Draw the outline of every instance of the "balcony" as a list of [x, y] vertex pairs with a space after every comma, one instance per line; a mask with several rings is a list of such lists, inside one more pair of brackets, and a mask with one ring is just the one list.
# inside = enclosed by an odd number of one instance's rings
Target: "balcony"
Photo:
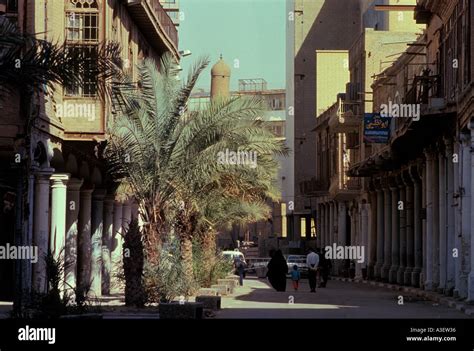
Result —
[[421, 114], [423, 115], [441, 113], [441, 109], [445, 108], [446, 104], [443, 94], [443, 87], [440, 75], [430, 75], [428, 71], [425, 71], [425, 73], [414, 78], [412, 86], [405, 95], [404, 104], [421, 104]]
[[318, 180], [314, 177], [309, 180], [301, 181], [299, 184], [301, 194], [306, 195], [317, 195], [326, 194], [328, 190], [329, 186], [329, 181], [328, 183], [327, 179], [322, 180]]
[[176, 27], [172, 20], [167, 13], [158, 0], [122, 0], [124, 4], [127, 8], [130, 15], [133, 20], [147, 39], [151, 46], [160, 54], [169, 51], [178, 59], [178, 35]]
[[361, 119], [359, 114], [360, 104], [357, 102], [349, 102], [339, 99], [337, 112], [332, 114], [328, 122], [331, 133], [344, 133], [357, 132], [361, 122]]
[[345, 173], [339, 173], [331, 177], [331, 181], [329, 190], [329, 194], [332, 199], [339, 201], [349, 201], [355, 198], [359, 193], [361, 189], [361, 178], [352, 178], [348, 177]]

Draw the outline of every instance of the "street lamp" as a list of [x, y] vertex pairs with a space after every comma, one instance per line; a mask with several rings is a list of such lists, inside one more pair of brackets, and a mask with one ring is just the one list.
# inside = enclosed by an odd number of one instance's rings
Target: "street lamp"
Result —
[[181, 57], [185, 57], [190, 55], [193, 53], [189, 50], [183, 50], [179, 51], [180, 58]]

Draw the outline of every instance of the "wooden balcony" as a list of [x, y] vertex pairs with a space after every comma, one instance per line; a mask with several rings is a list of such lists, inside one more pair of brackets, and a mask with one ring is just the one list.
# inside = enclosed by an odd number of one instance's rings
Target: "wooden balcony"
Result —
[[143, 34], [147, 39], [151, 46], [155, 48], [160, 54], [170, 50], [177, 60], [179, 58], [178, 47], [178, 35], [176, 27], [166, 11], [162, 6], [158, 0], [122, 0], [126, 6], [131, 17]]
[[351, 178], [347, 176], [345, 172], [336, 174], [332, 177], [329, 189], [329, 194], [332, 199], [339, 201], [349, 201], [353, 199], [360, 194], [361, 186], [362, 182], [361, 178]]
[[358, 102], [347, 102], [339, 98], [337, 111], [330, 116], [328, 123], [331, 133], [344, 133], [357, 132], [359, 127], [362, 120], [359, 111], [360, 106]]

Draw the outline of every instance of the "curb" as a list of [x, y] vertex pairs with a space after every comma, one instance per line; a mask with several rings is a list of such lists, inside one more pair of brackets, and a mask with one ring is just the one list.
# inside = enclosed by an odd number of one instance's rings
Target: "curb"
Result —
[[474, 307], [471, 305], [440, 294], [427, 291], [417, 288], [401, 286], [396, 284], [386, 283], [369, 280], [356, 279], [331, 276], [332, 280], [352, 283], [363, 284], [384, 288], [397, 291], [406, 292], [419, 297], [422, 297], [428, 300], [457, 310], [465, 314], [470, 317], [474, 317]]

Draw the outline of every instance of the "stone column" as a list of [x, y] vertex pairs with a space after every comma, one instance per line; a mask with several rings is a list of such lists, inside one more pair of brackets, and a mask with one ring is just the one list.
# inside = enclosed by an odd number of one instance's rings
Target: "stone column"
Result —
[[81, 188], [80, 195], [80, 206], [78, 224], [78, 258], [77, 263], [78, 267], [77, 272], [77, 286], [81, 289], [82, 293], [86, 294], [90, 284], [91, 278], [91, 251], [92, 247], [91, 240], [91, 201], [93, 189], [93, 186], [89, 185], [85, 185]]
[[[332, 246], [331, 238], [332, 240], [332, 238], [330, 234], [330, 203], [328, 202], [326, 202], [325, 207], [325, 236], [327, 244], [327, 245]], [[334, 265], [333, 267], [333, 271], [335, 269]]]
[[[420, 276], [422, 271], [423, 259], [423, 244], [422, 240], [423, 236], [423, 232], [421, 214], [422, 205], [423, 199], [421, 179], [419, 176], [419, 171], [418, 166], [410, 167], [410, 176], [413, 183], [413, 232], [414, 242], [413, 240], [414, 266], [411, 278], [411, 285], [418, 287], [420, 286]], [[409, 256], [407, 254], [407, 260], [409, 260]], [[425, 170], [425, 167], [421, 168]]]
[[[339, 246], [346, 246], [347, 240], [347, 223], [346, 219], [347, 211], [346, 203], [342, 201], [338, 203], [338, 220], [337, 218], [338, 226], [338, 238], [334, 242]], [[337, 270], [337, 274], [341, 275], [344, 273], [346, 266], [345, 260], [338, 260], [334, 262], [336, 262]], [[353, 233], [350, 234], [353, 235]]]
[[[421, 264], [422, 269], [420, 275], [419, 286], [425, 290], [425, 283], [427, 275], [427, 231], [428, 227], [427, 222], [427, 214], [428, 210], [427, 201], [427, 173], [428, 167], [426, 157], [422, 164], [421, 173], [420, 171], [422, 181], [421, 182], [421, 200], [422, 204], [421, 207], [424, 211], [423, 214], [425, 214], [421, 217], [422, 223], [422, 266]], [[416, 254], [416, 248], [415, 251]]]
[[446, 207], [447, 227], [447, 250], [446, 254], [447, 258], [446, 281], [446, 286], [445, 295], [452, 295], [453, 293], [455, 282], [455, 260], [453, 256], [453, 252], [455, 245], [455, 212], [456, 204], [454, 198], [454, 173], [453, 150], [453, 143], [452, 139], [445, 139], [447, 172], [446, 174], [447, 188], [447, 203]]
[[92, 207], [91, 230], [92, 237], [91, 238], [91, 283], [90, 294], [93, 296], [101, 296], [102, 292], [102, 241], [104, 222], [103, 224], [104, 204], [104, 198], [106, 193], [106, 189], [97, 189], [93, 192], [92, 199]]
[[413, 182], [410, 175], [410, 169], [403, 173], [403, 179], [405, 186], [405, 211], [406, 215], [405, 219], [406, 249], [405, 261], [406, 267], [404, 271], [403, 282], [404, 285], [412, 285], [412, 274], [414, 267], [414, 259], [415, 255], [414, 250], [414, 195]]
[[323, 243], [321, 239], [321, 226], [320, 217], [321, 205], [319, 204], [317, 204], [317, 216], [315, 221], [316, 223], [316, 244], [318, 248], [322, 248]]
[[33, 245], [39, 249], [37, 249], [38, 261], [33, 265], [32, 278], [33, 282], [32, 283], [33, 291], [39, 293], [47, 293], [47, 288], [46, 265], [45, 258], [48, 252], [49, 244], [49, 217], [50, 219], [49, 202], [50, 178], [54, 169], [48, 169], [46, 170], [42, 170], [35, 173], [34, 213], [34, 222]]
[[[470, 226], [470, 234], [471, 232], [470, 241], [470, 251], [468, 246], [469, 257], [466, 257], [468, 263], [470, 257], [470, 264], [467, 265], [470, 266], [469, 272], [468, 281], [467, 301], [474, 302], [474, 221], [471, 217]], [[471, 180], [470, 187], [471, 191], [471, 202], [470, 206], [471, 212], [474, 207], [474, 196], [472, 196], [474, 192], [474, 119], [472, 119], [469, 124], [470, 134], [471, 137], [470, 142], [470, 161], [468, 165], [470, 169]]]
[[454, 247], [457, 251], [457, 257], [454, 257], [455, 269], [454, 288], [453, 292], [453, 296], [459, 296], [461, 271], [462, 268], [461, 263], [460, 255], [461, 249], [462, 227], [462, 200], [461, 196], [462, 190], [461, 191], [462, 177], [462, 171], [461, 167], [462, 163], [462, 148], [459, 142], [455, 142], [454, 147], [454, 152], [457, 156], [457, 162], [454, 167], [454, 196], [455, 214], [454, 243]]
[[329, 203], [329, 240], [331, 244], [336, 241], [336, 239], [334, 235], [334, 203], [335, 202], [331, 201]]
[[376, 212], [377, 218], [377, 235], [376, 264], [374, 270], [374, 275], [377, 280], [382, 280], [382, 270], [384, 259], [384, 193], [382, 188], [378, 187], [376, 190], [377, 198], [377, 208]]
[[65, 268], [66, 289], [68, 289], [70, 294], [73, 294], [76, 287], [78, 240], [78, 217], [80, 209], [80, 191], [83, 181], [82, 179], [71, 178], [68, 182], [67, 197], [66, 226], [65, 259]]
[[403, 285], [405, 282], [404, 278], [407, 264], [406, 262], [407, 252], [407, 219], [408, 205], [406, 195], [407, 189], [404, 182], [404, 170], [397, 179], [397, 183], [399, 192], [399, 200], [402, 207], [398, 210], [399, 218], [399, 267], [397, 272], [397, 276], [396, 280], [398, 284]]
[[427, 206], [426, 211], [427, 215], [426, 222], [427, 226], [426, 239], [426, 261], [425, 270], [426, 274], [425, 279], [425, 290], [433, 290], [433, 276], [434, 272], [433, 268], [434, 260], [433, 262], [434, 252], [433, 253], [434, 245], [433, 241], [438, 239], [434, 237], [434, 197], [435, 195], [433, 191], [435, 184], [433, 177], [434, 163], [434, 157], [431, 150], [425, 151], [426, 161], [426, 204]]
[[439, 271], [439, 284], [437, 288], [439, 293], [444, 293], [446, 288], [447, 272], [447, 248], [446, 207], [447, 186], [446, 179], [446, 160], [444, 154], [445, 150], [441, 150], [444, 149], [444, 144], [440, 146], [440, 153], [438, 155], [438, 168], [439, 182], [438, 187], [439, 197], [438, 201], [439, 205], [439, 243], [438, 245], [439, 249], [438, 253]]
[[389, 274], [389, 283], [397, 283], [397, 274], [399, 267], [399, 258], [400, 254], [399, 249], [400, 244], [399, 231], [400, 230], [399, 223], [399, 214], [400, 210], [398, 209], [399, 201], [399, 190], [398, 185], [396, 181], [397, 175], [391, 179], [390, 189], [391, 191], [391, 264]]
[[[51, 221], [50, 244], [50, 251], [56, 261], [64, 262], [65, 249], [66, 223], [66, 209], [67, 187], [67, 183], [69, 178], [69, 174], [53, 174], [50, 178], [52, 183], [51, 188]], [[64, 279], [62, 279], [60, 285], [60, 290], [64, 291]]]
[[375, 269], [377, 249], [377, 192], [374, 190], [370, 192], [370, 227], [368, 243], [368, 270], [367, 274], [369, 279], [375, 279]]
[[392, 215], [392, 210], [391, 208], [392, 204], [392, 200], [391, 191], [387, 180], [384, 180], [383, 188], [384, 192], [384, 263], [382, 269], [382, 281], [389, 281], [389, 273], [391, 265], [391, 247]]
[[472, 193], [471, 192], [471, 150], [470, 133], [461, 133], [462, 149], [462, 182], [461, 186], [462, 192], [462, 230], [462, 236], [458, 253], [461, 266], [461, 271], [459, 283], [459, 289], [455, 293], [455, 297], [468, 298], [468, 278], [470, 266], [470, 236], [472, 219], [471, 200]]
[[363, 262], [360, 263], [362, 278], [367, 279], [367, 269], [369, 258], [368, 259], [369, 253], [368, 247], [369, 233], [369, 205], [364, 202], [361, 205], [360, 212], [361, 224], [360, 222], [361, 239], [362, 241], [360, 245], [362, 246], [364, 255]]
[[120, 282], [117, 276], [121, 272], [123, 259], [122, 261], [123, 235], [124, 235], [123, 228], [124, 221], [123, 216], [125, 206], [126, 205], [119, 201], [115, 201], [114, 204], [113, 230], [113, 234], [111, 244], [111, 263], [112, 267], [111, 272], [111, 284], [110, 291], [115, 294], [120, 292]]
[[319, 219], [321, 230], [320, 234], [321, 236], [322, 246], [323, 248], [327, 245], [326, 234], [325, 213], [325, 206], [324, 204], [320, 204], [320, 208]]
[[111, 270], [111, 246], [113, 234], [114, 214], [114, 195], [106, 195], [104, 202], [104, 215], [103, 219], [104, 227], [102, 234], [102, 295], [110, 295]]
[[433, 275], [432, 279], [433, 281], [433, 285], [432, 289], [437, 291], [440, 281], [440, 225], [439, 190], [439, 160], [437, 155], [439, 152], [438, 148], [434, 151], [433, 160], [433, 166], [432, 170], [433, 182], [433, 238], [432, 242], [433, 246]]

